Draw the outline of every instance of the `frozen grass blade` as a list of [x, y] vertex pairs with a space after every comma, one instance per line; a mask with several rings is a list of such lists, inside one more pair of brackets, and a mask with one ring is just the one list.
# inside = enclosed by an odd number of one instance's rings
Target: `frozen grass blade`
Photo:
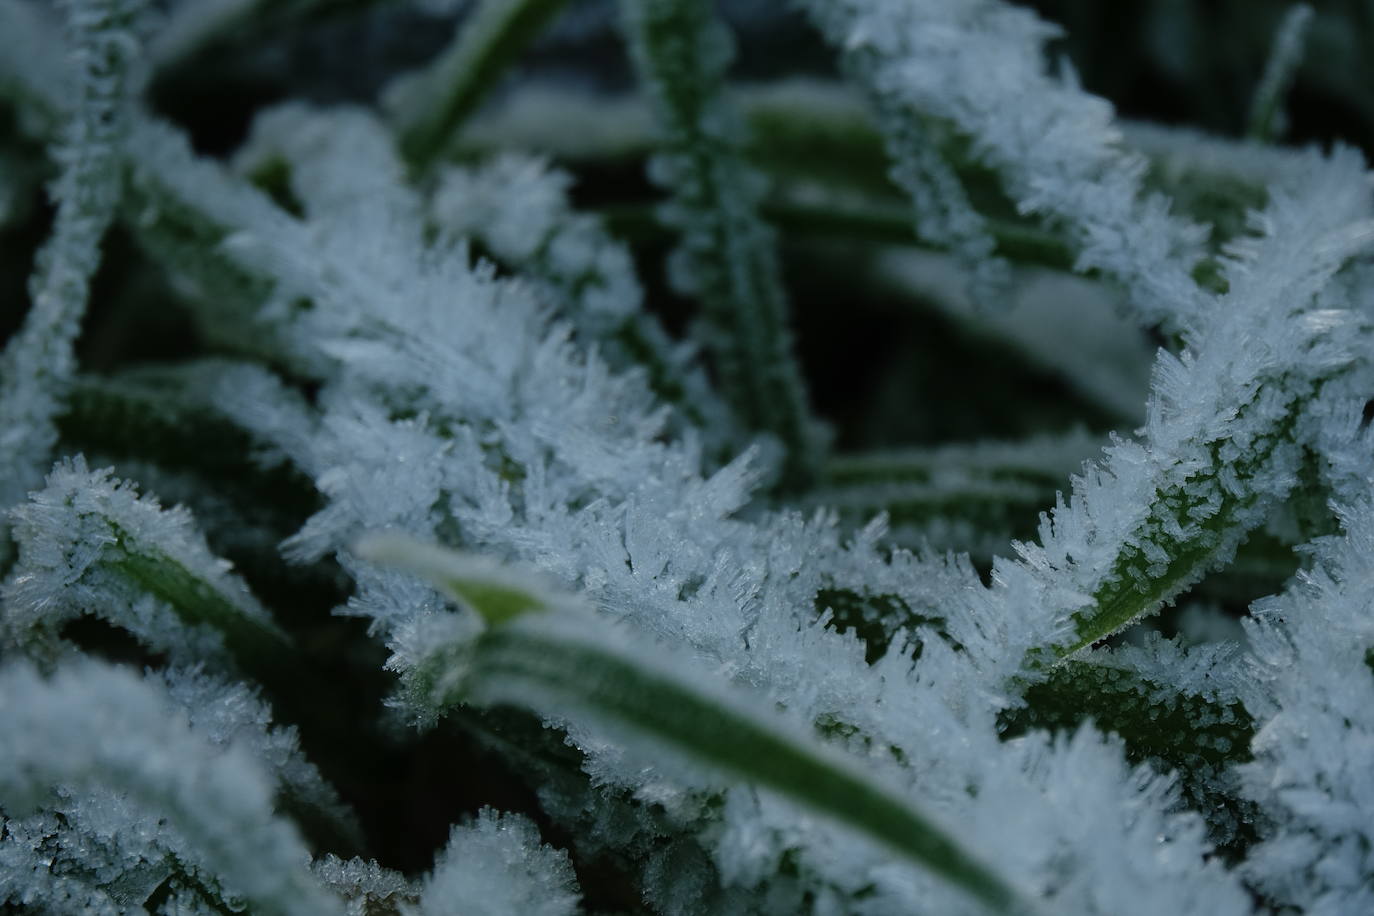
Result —
[[43, 804], [61, 786], [67, 791], [115, 790], [125, 796], [126, 804], [111, 803], [117, 813], [132, 806], [157, 812], [179, 835], [168, 852], [192, 867], [217, 877], [253, 905], [254, 912], [279, 916], [327, 916], [343, 910], [308, 873], [309, 854], [294, 828], [273, 814], [271, 781], [242, 747], [215, 747], [190, 728], [155, 689], [128, 672], [88, 662], [62, 669], [47, 681], [26, 665], [11, 665], [0, 671], [0, 798], [7, 815], [21, 815]]
[[417, 571], [489, 624], [474, 635], [463, 634], [463, 627], [436, 623], [414, 666], [402, 672], [410, 695], [440, 710], [463, 703], [520, 705], [545, 715], [587, 720], [664, 745], [711, 768], [773, 790], [803, 806], [842, 823], [964, 889], [995, 912], [1014, 912], [1017, 895], [991, 870], [971, 856], [938, 824], [825, 748], [767, 719], [741, 694], [693, 682], [703, 677], [663, 648], [630, 639], [571, 607], [571, 601], [490, 562], [395, 536], [373, 536], [356, 546], [361, 556]]
[[620, 6], [632, 57], [661, 127], [663, 152], [651, 162], [651, 175], [674, 195], [661, 217], [681, 233], [681, 244], [669, 269], [678, 291], [697, 297], [702, 306], [704, 344], [713, 359], [722, 390], [747, 426], [774, 434], [787, 450], [783, 486], [801, 487], [815, 477], [819, 455], [818, 432], [810, 416], [801, 372], [794, 355], [786, 295], [782, 284], [773, 231], [758, 217], [763, 191], [762, 178], [745, 163], [738, 115], [723, 96], [724, 74], [732, 53], [732, 37], [704, 0], [623, 0]]
[[288, 649], [288, 640], [226, 562], [213, 555], [184, 508], [163, 509], [154, 500], [138, 496], [130, 484], [112, 479], [109, 469], [90, 471], [81, 457], [61, 463], [50, 473], [47, 486], [14, 512], [19, 559], [3, 590], [3, 632], [5, 642], [40, 658], [52, 658], [60, 651], [62, 626], [83, 614], [92, 613], [128, 630], [145, 645], [188, 663], [220, 656], [224, 651], [248, 668], [280, 658]]
[[[1031, 669], [1068, 658], [1151, 613], [1233, 558], [1238, 547], [1298, 486], [1306, 447], [1298, 435], [1299, 419], [1324, 399], [1324, 388], [1356, 365], [1367, 327], [1334, 276], [1374, 240], [1367, 194], [1350, 192], [1364, 180], [1364, 162], [1353, 151], [1339, 150], [1327, 159], [1311, 154], [1311, 170], [1292, 187], [1274, 187], [1268, 208], [1253, 221], [1258, 234], [1233, 247], [1227, 266], [1228, 293], [1218, 299], [1181, 357], [1159, 351], [1142, 442], [1116, 440], [1074, 483], [1073, 496], [1042, 517], [1040, 544], [1019, 545], [1021, 571], [1002, 564], [993, 574], [1003, 585], [1028, 583], [1020, 577], [1026, 571], [1056, 593], [1047, 601], [1058, 608], [1041, 621], [1054, 626], [1026, 656]], [[1263, 342], [1237, 352], [1236, 339]]]
[[[100, 244], [118, 206], [121, 182], [118, 143], [126, 124], [121, 108], [139, 47], [134, 26], [145, 5], [139, 0], [93, 0], [64, 4], [77, 62], [77, 104], [51, 154], [62, 170], [50, 191], [58, 209], [51, 236], [39, 254], [29, 288], [32, 304], [21, 330], [9, 340], [0, 359], [0, 508], [6, 509], [21, 501], [25, 492], [40, 482], [57, 440], [56, 418], [76, 370], [74, 346], [87, 305], [91, 281], [101, 259]], [[7, 561], [8, 545], [0, 542], [0, 567]]]
[[[996, 2], [949, 3], [944, 0], [796, 0], [832, 44], [841, 49], [854, 74], [880, 102], [889, 134], [900, 127], [902, 135], [896, 138], [913, 157], [929, 157], [929, 150], [912, 144], [924, 138], [950, 136], [967, 139], [977, 161], [995, 171], [1020, 213], [1039, 217], [1062, 228], [1078, 252], [1076, 268], [1113, 275], [1125, 285], [1139, 320], [1177, 331], [1191, 326], [1207, 302], [1193, 272], [1203, 261], [1206, 229], [1172, 215], [1169, 201], [1142, 188], [1147, 164], [1141, 156], [1122, 147], [1109, 104], [1082, 91], [1072, 79], [1058, 79], [1045, 71], [1044, 43], [1060, 31], [1023, 8]], [[949, 190], [935, 202], [950, 209], [952, 224], [976, 243], [981, 233], [969, 231], [977, 213], [959, 205], [961, 188], [945, 173], [934, 173], [922, 186]]]

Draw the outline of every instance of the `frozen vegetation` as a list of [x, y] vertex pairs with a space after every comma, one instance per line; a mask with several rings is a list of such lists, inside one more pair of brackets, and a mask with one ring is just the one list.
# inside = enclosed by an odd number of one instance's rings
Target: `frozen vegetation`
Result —
[[[1330, 24], [1300, 4], [1278, 23], [1241, 140], [1120, 120], [1050, 48], [1058, 27], [1004, 0], [795, 0], [791, 12], [830, 48], [833, 75], [735, 83], [733, 23], [774, 15], [757, 4], [677, 0], [328, 3], [323, 0], [0, 0], [0, 235], [29, 278], [0, 365], [0, 910], [23, 913], [506, 914], [1345, 914], [1374, 912], [1374, 462], [1366, 406], [1374, 392], [1374, 186], [1357, 148], [1283, 145], [1286, 100], [1308, 41], [1330, 40]], [[828, 374], [805, 369], [792, 269], [832, 274], [831, 328], [862, 298], [921, 305], [921, 318], [1046, 378], [1088, 418], [994, 439], [900, 441], [820, 418], [826, 378], [876, 373], [861, 348], [832, 349]], [[177, 78], [214, 82], [212, 62], [337, 15], [414, 16], [454, 24], [450, 43], [344, 104], [318, 88], [256, 104], [231, 148], [210, 150], [157, 101]], [[621, 39], [638, 92], [509, 77], [549, 30]], [[870, 394], [910, 413], [980, 381], [973, 370]], [[1011, 383], [997, 394], [1013, 413], [1033, 397]], [[887, 366], [940, 358], [938, 341]]]

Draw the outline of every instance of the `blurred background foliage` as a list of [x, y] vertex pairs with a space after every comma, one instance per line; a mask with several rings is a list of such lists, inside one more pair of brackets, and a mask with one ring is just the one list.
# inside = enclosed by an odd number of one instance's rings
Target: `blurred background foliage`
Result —
[[[856, 234], [852, 224], [826, 226], [800, 219], [780, 225], [798, 340], [815, 408], [835, 428], [837, 445], [847, 449], [1021, 436], [1081, 424], [1094, 431], [1129, 427], [1138, 419], [1103, 402], [1131, 402], [1132, 397], [1092, 397], [984, 321], [984, 312], [933, 307], [922, 292], [876, 281], [871, 266], [889, 244], [910, 245], [901, 196], [893, 190], [888, 223]], [[464, 0], [294, 0], [259, 5], [254, 14], [156, 75], [149, 97], [160, 112], [187, 128], [202, 152], [227, 156], [243, 141], [258, 110], [291, 97], [323, 103], [374, 103], [390, 78], [423, 64], [442, 49], [473, 4]], [[1111, 100], [1123, 117], [1191, 127], [1239, 138], [1278, 23], [1290, 4], [1276, 0], [1161, 0], [1108, 4], [1092, 0], [1040, 0], [1029, 5], [1065, 29], [1050, 54], [1071, 63], [1086, 88]], [[1374, 4], [1352, 0], [1319, 3], [1289, 102], [1286, 143], [1325, 143], [1337, 137], [1374, 150], [1374, 54]], [[572, 86], [606, 99], [634, 92], [610, 0], [574, 0], [482, 103], [485, 117], [530, 85]], [[82, 347], [91, 369], [182, 354], [198, 344], [173, 308], [161, 308], [158, 277], [140, 269], [133, 248], [117, 234], [107, 243], [110, 253]], [[797, 75], [835, 78], [834, 56], [796, 13], [777, 0], [724, 0], [720, 7], [736, 30], [739, 47], [733, 74], [740, 83], [765, 83]], [[577, 174], [576, 203], [612, 215], [646, 211], [658, 194], [645, 177], [642, 149], [630, 153], [554, 159]], [[32, 253], [46, 232], [47, 207], [31, 181], [0, 184], [0, 298], [20, 303]], [[680, 330], [687, 310], [667, 292], [661, 265], [670, 240], [643, 220], [612, 220], [612, 226], [635, 241], [650, 304]], [[22, 176], [46, 168], [42, 150], [18, 132], [11, 113], [0, 109], [0, 169]], [[876, 135], [847, 146], [830, 170], [847, 182], [882, 183], [884, 166]], [[831, 150], [818, 148], [802, 171], [824, 177]], [[21, 309], [9, 308], [0, 320], [0, 332], [16, 326]], [[783, 187], [792, 177], [773, 168], [774, 182]]]

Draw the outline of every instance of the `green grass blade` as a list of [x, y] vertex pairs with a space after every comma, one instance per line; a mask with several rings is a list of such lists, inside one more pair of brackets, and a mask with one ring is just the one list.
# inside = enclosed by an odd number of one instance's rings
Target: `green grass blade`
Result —
[[439, 629], [404, 676], [410, 695], [439, 710], [466, 703], [521, 706], [544, 714], [593, 721], [632, 740], [647, 738], [697, 763], [772, 790], [809, 809], [855, 829], [909, 861], [952, 882], [996, 912], [1013, 912], [1017, 897], [1008, 884], [968, 852], [940, 826], [888, 788], [868, 778], [828, 748], [758, 713], [743, 694], [707, 682], [662, 646], [644, 645], [576, 608], [568, 598], [545, 592], [537, 582], [521, 594], [515, 575], [488, 562], [392, 536], [368, 538], [356, 548], [361, 555], [421, 572], [446, 592], [475, 609], [492, 624], [475, 635], [461, 629], [455, 638]]
[[1307, 30], [1314, 14], [1313, 9], [1309, 4], [1301, 3], [1291, 7], [1285, 15], [1276, 31], [1269, 61], [1253, 98], [1247, 132], [1247, 138], [1262, 143], [1274, 142], [1283, 133], [1284, 121], [1282, 106], [1302, 61]]
[[544, 29], [563, 8], [567, 0], [487, 0], [462, 23], [454, 43], [422, 73], [399, 85], [388, 101], [401, 137], [401, 147], [409, 160], [423, 168], [441, 152], [444, 143], [495, 83], [498, 75]]

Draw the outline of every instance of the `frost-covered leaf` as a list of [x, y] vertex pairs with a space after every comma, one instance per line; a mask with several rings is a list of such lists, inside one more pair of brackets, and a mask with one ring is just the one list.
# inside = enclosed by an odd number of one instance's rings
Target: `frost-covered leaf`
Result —
[[[952, 4], [937, 0], [801, 0], [804, 8], [833, 45], [841, 49], [865, 87], [879, 98], [887, 115], [917, 138], [928, 135], [927, 120], [946, 125], [968, 139], [977, 159], [996, 171], [1021, 212], [1036, 214], [1062, 225], [1076, 242], [1078, 269], [1096, 269], [1120, 279], [1128, 289], [1132, 306], [1144, 321], [1186, 328], [1205, 307], [1205, 296], [1191, 275], [1201, 260], [1205, 229], [1173, 216], [1165, 198], [1141, 193], [1146, 161], [1122, 146], [1108, 103], [1046, 73], [1042, 45], [1059, 32], [1027, 10], [994, 0]], [[926, 155], [918, 146], [910, 156]]]
[[[1001, 588], [1018, 590], [1024, 604], [1043, 601], [1055, 610], [1032, 626], [1047, 626], [1040, 640], [1062, 658], [1093, 644], [1170, 600], [1210, 570], [1230, 560], [1239, 544], [1296, 485], [1303, 455], [1295, 429], [1306, 406], [1320, 398], [1323, 387], [1356, 361], [1364, 324], [1338, 286], [1327, 282], [1370, 239], [1367, 196], [1348, 191], [1363, 181], [1364, 163], [1346, 150], [1327, 160], [1313, 156], [1311, 173], [1295, 188], [1274, 188], [1268, 209], [1256, 220], [1262, 235], [1237, 248], [1228, 268], [1229, 289], [1198, 326], [1194, 345], [1179, 358], [1159, 352], [1143, 441], [1118, 441], [1074, 483], [1074, 495], [1042, 520], [1041, 544], [1021, 546], [1021, 565], [999, 564], [993, 575]], [[1241, 338], [1257, 342], [1240, 353], [1232, 345]]]
[[656, 318], [644, 312], [641, 289], [628, 248], [608, 233], [595, 216], [574, 211], [568, 199], [570, 176], [532, 157], [506, 154], [476, 169], [446, 169], [431, 200], [431, 216], [442, 232], [479, 242], [496, 257], [545, 288], [547, 297], [556, 302], [587, 345], [597, 345], [607, 361], [620, 370], [642, 365], [656, 393], [692, 423], [713, 449], [722, 451], [740, 437], [731, 413], [697, 365], [691, 347], [674, 342]]
[[[74, 878], [56, 882], [53, 891], [62, 896], [83, 880], [96, 887], [107, 886], [102, 904], [122, 912], [145, 898], [127, 898], [118, 883], [137, 874], [139, 859], [162, 875], [139, 889], [146, 897], [168, 873], [184, 868], [192, 884], [229, 906], [250, 903], [257, 912], [299, 916], [338, 913], [341, 909], [308, 874], [308, 852], [293, 827], [273, 815], [271, 782], [244, 747], [216, 747], [201, 737], [157, 690], [126, 672], [88, 662], [62, 668], [48, 681], [24, 664], [10, 664], [0, 672], [0, 802], [11, 817], [18, 817], [92, 793], [81, 815], [112, 852], [124, 847], [131, 858], [98, 875], [80, 878], [81, 858], [78, 853]], [[42, 847], [29, 849], [31, 867], [44, 868]]]
[[12, 513], [19, 558], [2, 590], [4, 644], [48, 660], [61, 651], [63, 625], [84, 614], [94, 614], [131, 633], [147, 646], [188, 664], [203, 659], [234, 660], [250, 668], [286, 651], [288, 640], [239, 578], [231, 573], [229, 564], [211, 553], [185, 508], [163, 509], [154, 499], [139, 496], [130, 484], [113, 479], [110, 469], [91, 471], [80, 456], [57, 464], [44, 487]]
[[1031, 729], [1074, 730], [1088, 720], [1104, 731], [1121, 736], [1132, 762], [1147, 762], [1163, 772], [1176, 772], [1185, 802], [1208, 820], [1212, 842], [1235, 849], [1251, 838], [1255, 806], [1242, 798], [1232, 766], [1250, 760], [1250, 743], [1256, 726], [1245, 704], [1252, 696], [1238, 643], [1222, 643], [1185, 649], [1152, 633], [1143, 644], [1096, 650], [1055, 669], [1047, 680], [1026, 690], [1026, 706], [1006, 712], [1001, 722], [1008, 735], [1022, 734]]

